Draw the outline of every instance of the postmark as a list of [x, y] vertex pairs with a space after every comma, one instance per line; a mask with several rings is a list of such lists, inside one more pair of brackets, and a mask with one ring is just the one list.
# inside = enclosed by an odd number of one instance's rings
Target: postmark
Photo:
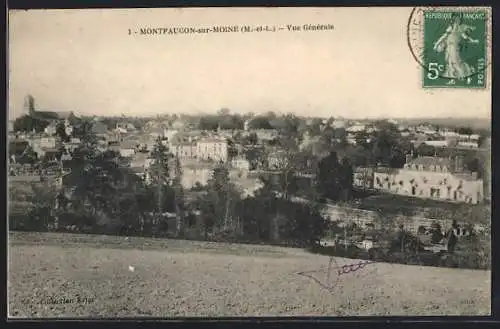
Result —
[[417, 62], [421, 65], [422, 77], [422, 86], [426, 88], [447, 87], [470, 88], [485, 88], [487, 84], [486, 76], [489, 56], [488, 52], [491, 46], [490, 19], [491, 15], [488, 8], [472, 7], [426, 7], [413, 9], [408, 22], [407, 34], [410, 51]]

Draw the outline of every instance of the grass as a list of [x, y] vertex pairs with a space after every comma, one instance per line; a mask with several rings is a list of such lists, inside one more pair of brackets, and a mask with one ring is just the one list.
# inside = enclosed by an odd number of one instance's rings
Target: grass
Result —
[[[46, 233], [28, 233], [16, 232], [9, 235], [8, 313], [10, 317], [106, 317], [129, 316], [287, 316], [426, 315], [490, 315], [490, 272], [384, 264], [371, 264], [358, 271], [340, 276], [334, 270], [330, 275], [330, 284], [326, 280], [329, 257], [311, 254], [299, 249], [254, 245], [242, 245], [187, 241]], [[354, 260], [335, 258], [335, 263], [341, 266]], [[329, 285], [338, 283], [329, 291], [316, 281]], [[64, 303], [54, 304], [53, 300], [64, 300]], [[317, 272], [298, 275], [313, 270]]]

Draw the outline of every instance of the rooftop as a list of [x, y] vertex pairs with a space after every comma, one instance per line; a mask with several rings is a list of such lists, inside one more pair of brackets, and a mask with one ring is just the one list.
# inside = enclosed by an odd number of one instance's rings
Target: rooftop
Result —
[[225, 138], [217, 137], [205, 137], [207, 138], [203, 138], [199, 140], [198, 139], [198, 143], [227, 143], [227, 140]]
[[444, 158], [428, 156], [421, 156], [408, 161], [408, 165], [415, 165], [420, 166], [421, 164], [424, 168], [428, 168], [431, 166], [435, 166], [440, 165], [438, 166], [444, 167], [451, 168], [452, 163], [450, 159], [448, 158]]
[[123, 149], [135, 149], [139, 143], [137, 140], [125, 140], [120, 143], [120, 148]]

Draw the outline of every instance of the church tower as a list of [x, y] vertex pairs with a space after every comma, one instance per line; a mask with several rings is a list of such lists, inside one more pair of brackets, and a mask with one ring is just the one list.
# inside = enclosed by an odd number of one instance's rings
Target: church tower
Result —
[[24, 114], [32, 116], [35, 114], [35, 100], [33, 96], [31, 95], [27, 95], [24, 100], [24, 104], [23, 108]]

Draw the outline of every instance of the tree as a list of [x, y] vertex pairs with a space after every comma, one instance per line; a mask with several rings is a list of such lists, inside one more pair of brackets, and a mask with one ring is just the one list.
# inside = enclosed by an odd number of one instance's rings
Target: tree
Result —
[[322, 122], [323, 120], [319, 118], [316, 118], [312, 120], [311, 124], [307, 126], [306, 130], [309, 134], [311, 136], [320, 136], [321, 134]]
[[318, 171], [317, 176], [319, 193], [324, 197], [331, 200], [339, 200], [342, 193], [342, 186], [340, 180], [341, 172], [337, 154], [336, 152], [330, 152], [330, 154], [326, 157], [321, 160], [318, 165]]
[[400, 139], [397, 143], [394, 144], [391, 150], [391, 155], [389, 161], [389, 167], [394, 168], [402, 168], [406, 162], [406, 155], [410, 153], [412, 151], [413, 147], [413, 146], [409, 141]]
[[370, 150], [362, 146], [358, 145], [350, 145], [346, 148], [345, 153], [345, 157], [348, 158], [353, 167], [366, 167], [371, 165], [371, 154]]
[[472, 135], [474, 133], [472, 128], [470, 127], [460, 127], [456, 129], [456, 131], [457, 133], [463, 135]]
[[341, 161], [339, 168], [339, 177], [338, 181], [341, 189], [343, 193], [343, 200], [348, 200], [351, 198], [353, 183], [353, 169], [347, 157], [344, 157]]
[[481, 174], [482, 170], [480, 161], [479, 157], [473, 154], [469, 153], [468, 153], [464, 160], [465, 167], [467, 170]]
[[238, 147], [232, 139], [228, 138], [227, 140], [228, 150], [228, 156], [229, 160], [230, 160], [238, 156], [239, 150], [238, 152]]
[[253, 170], [257, 168], [261, 168], [265, 166], [264, 162], [265, 158], [265, 153], [263, 149], [261, 148], [250, 148], [246, 150], [245, 151], [245, 157], [248, 162], [249, 160], [251, 170]]
[[249, 144], [253, 145], [257, 145], [258, 143], [258, 137], [256, 133], [254, 132], [253, 132], [248, 136], [247, 140]]
[[227, 108], [220, 108], [222, 109], [218, 110], [217, 115], [222, 117], [229, 116], [230, 114], [230, 110]]
[[436, 153], [436, 149], [434, 146], [428, 145], [424, 143], [421, 143], [416, 149], [416, 153], [421, 156], [434, 156]]
[[390, 166], [391, 158], [393, 157], [393, 153], [401, 138], [396, 126], [386, 121], [380, 121], [375, 123], [376, 130], [371, 138], [373, 147], [372, 149], [373, 159], [375, 164], [379, 164], [387, 166]]
[[219, 128], [219, 122], [217, 117], [213, 116], [204, 116], [199, 119], [198, 127], [200, 130], [215, 131]]
[[29, 132], [35, 131], [36, 133], [40, 133], [44, 131], [44, 129], [48, 126], [50, 122], [47, 120], [40, 119], [29, 115], [23, 115], [15, 120], [13, 125], [14, 131]]
[[176, 231], [178, 235], [184, 235], [184, 222], [183, 224], [184, 216], [184, 202], [183, 204], [184, 197], [184, 193], [181, 181], [183, 173], [182, 168], [180, 161], [176, 156], [174, 165], [175, 165], [174, 169], [175, 175], [173, 181], [173, 187], [175, 195], [175, 205], [177, 224]]
[[205, 221], [205, 229], [207, 230], [216, 228], [225, 231], [229, 229], [232, 224], [233, 220], [236, 215], [236, 207], [240, 199], [240, 193], [231, 182], [229, 176], [229, 172], [226, 166], [221, 163], [216, 166], [212, 172], [212, 176], [207, 183], [207, 192], [205, 196], [201, 201], [202, 211], [204, 213]]
[[38, 160], [38, 155], [33, 149], [31, 146], [27, 146], [26, 148], [17, 161], [18, 163], [23, 164], [35, 164]]
[[79, 120], [77, 124], [74, 127], [73, 136], [80, 139], [83, 145], [85, 145], [90, 148], [95, 148], [97, 144], [97, 137], [93, 131], [93, 122], [89, 118]]
[[265, 179], [262, 187], [257, 191], [253, 197], [247, 198], [242, 201], [241, 214], [242, 215], [245, 234], [255, 240], [264, 241], [284, 242], [291, 245], [304, 247], [316, 244], [326, 231], [328, 222], [322, 215], [322, 211], [323, 204], [319, 202], [314, 189], [309, 189], [309, 192], [302, 201], [296, 200], [286, 199], [281, 196], [276, 194], [275, 186]]
[[273, 128], [269, 121], [269, 118], [268, 118], [264, 116], [258, 116], [253, 118], [252, 118], [250, 122], [249, 123], [249, 128], [252, 129], [268, 129], [266, 130], [273, 129]]
[[61, 121], [57, 123], [56, 130], [56, 135], [64, 142], [68, 142], [70, 139], [70, 135], [69, 137], [66, 133], [66, 128], [64, 122]]
[[119, 153], [111, 151], [100, 152], [97, 148], [96, 138], [91, 129], [91, 123], [88, 119], [84, 119], [79, 126], [78, 135], [85, 142], [73, 152], [72, 160], [68, 162], [70, 173], [63, 179], [63, 186], [69, 197], [70, 207], [66, 210], [71, 213], [69, 217], [78, 218], [81, 225], [86, 225], [95, 228], [103, 226], [108, 233], [118, 233], [118, 230], [136, 228], [143, 218], [145, 201], [152, 198], [141, 198], [144, 191], [140, 178], [129, 168], [123, 166]]
[[159, 217], [163, 216], [165, 199], [165, 193], [171, 183], [170, 178], [170, 174], [169, 163], [171, 156], [168, 151], [168, 148], [162, 142], [161, 138], [159, 136], [151, 153], [153, 160], [150, 166], [149, 171], [151, 181], [152, 185], [156, 187], [157, 211]]
[[444, 235], [442, 231], [442, 227], [441, 226], [438, 222], [434, 221], [431, 225], [431, 231], [430, 229], [431, 235], [431, 243], [436, 244], [440, 242], [443, 239]]

